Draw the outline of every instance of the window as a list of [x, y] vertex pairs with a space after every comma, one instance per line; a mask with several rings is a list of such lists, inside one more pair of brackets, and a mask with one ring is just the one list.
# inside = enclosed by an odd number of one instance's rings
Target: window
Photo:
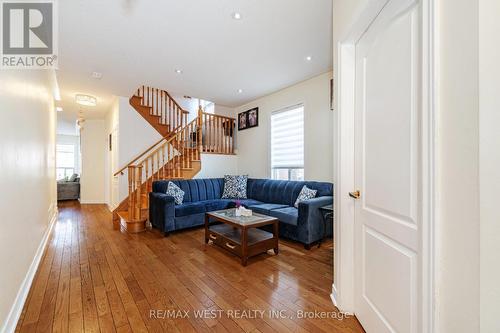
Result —
[[75, 146], [67, 144], [56, 144], [56, 172], [57, 180], [68, 178], [74, 173], [75, 167]]
[[209, 101], [199, 99], [199, 104], [202, 108], [203, 112], [213, 114], [215, 113], [215, 105], [214, 103]]
[[276, 112], [271, 115], [271, 164], [272, 178], [282, 180], [304, 180], [304, 107], [300, 105]]

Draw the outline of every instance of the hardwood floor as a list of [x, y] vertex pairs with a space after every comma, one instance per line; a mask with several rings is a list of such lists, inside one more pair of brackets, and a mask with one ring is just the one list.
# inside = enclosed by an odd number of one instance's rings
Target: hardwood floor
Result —
[[[364, 332], [354, 316], [339, 320], [340, 315], [329, 298], [332, 282], [332, 241], [326, 242], [321, 247], [306, 251], [298, 244], [280, 240], [280, 254], [276, 257], [271, 252], [249, 259], [248, 267], [241, 266], [238, 258], [215, 246], [204, 246], [204, 228], [173, 233], [165, 239], [158, 230], [131, 235], [112, 229], [111, 214], [104, 205], [80, 205], [76, 202], [66, 202], [59, 205], [59, 217], [47, 249], [32, 286], [17, 327], [18, 332], [228, 332]], [[300, 318], [300, 311], [323, 311], [330, 319]], [[281, 311], [273, 313], [286, 318], [274, 319], [268, 311]], [[210, 310], [201, 317], [199, 310]]]

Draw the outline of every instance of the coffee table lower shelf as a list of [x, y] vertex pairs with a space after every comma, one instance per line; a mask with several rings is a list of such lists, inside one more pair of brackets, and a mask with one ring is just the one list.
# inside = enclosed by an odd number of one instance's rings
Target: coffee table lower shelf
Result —
[[245, 227], [241, 228], [233, 225], [224, 223], [208, 225], [208, 221], [205, 230], [205, 243], [207, 244], [211, 241], [213, 244], [223, 248], [233, 254], [241, 258], [241, 262], [243, 266], [247, 265], [248, 258], [262, 253], [266, 253], [268, 250], [273, 249], [274, 253], [278, 254], [279, 250], [278, 239], [278, 223], [273, 221], [269, 224], [274, 224], [273, 233], [268, 232], [254, 227], [247, 228]]

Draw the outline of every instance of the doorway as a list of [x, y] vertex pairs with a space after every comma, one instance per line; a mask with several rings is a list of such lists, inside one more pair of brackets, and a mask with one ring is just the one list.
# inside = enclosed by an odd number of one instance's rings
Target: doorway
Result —
[[332, 298], [341, 310], [354, 313], [368, 332], [431, 332], [433, 328], [433, 284], [434, 158], [434, 134], [433, 29], [433, 0], [383, 0], [370, 2], [353, 25], [350, 34], [339, 44], [337, 73], [338, 91], [338, 149], [336, 197], [337, 222], [335, 226], [335, 274]]

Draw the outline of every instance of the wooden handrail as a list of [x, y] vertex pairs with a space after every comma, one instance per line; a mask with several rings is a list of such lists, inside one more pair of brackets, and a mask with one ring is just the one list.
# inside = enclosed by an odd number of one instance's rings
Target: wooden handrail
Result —
[[210, 113], [204, 112], [200, 112], [203, 114], [205, 114], [213, 116], [219, 118], [224, 118], [230, 120], [234, 120], [235, 122], [236, 118], [222, 115]]
[[158, 145], [163, 141], [165, 140], [169, 141], [173, 139], [175, 137], [175, 133], [172, 133], [167, 136], [164, 137], [149, 147], [142, 153], [132, 160], [125, 166], [123, 167], [112, 176], [116, 176], [123, 173], [123, 171], [133, 164], [146, 154], [152, 149]]
[[154, 144], [150, 146], [142, 153], [132, 160], [125, 166], [115, 173], [114, 172], [114, 176], [116, 176], [123, 173], [124, 170], [128, 168], [136, 162], [142, 157], [148, 153], [151, 155], [155, 154], [157, 151], [161, 149], [161, 147], [159, 147], [155, 150], [151, 152], [151, 150], [157, 146], [163, 141], [165, 140], [165, 144], [171, 142], [175, 139], [179, 132], [181, 132], [186, 128], [193, 123], [199, 119], [195, 119], [190, 122], [190, 123], [183, 126], [178, 126], [175, 131], [159, 140]]

